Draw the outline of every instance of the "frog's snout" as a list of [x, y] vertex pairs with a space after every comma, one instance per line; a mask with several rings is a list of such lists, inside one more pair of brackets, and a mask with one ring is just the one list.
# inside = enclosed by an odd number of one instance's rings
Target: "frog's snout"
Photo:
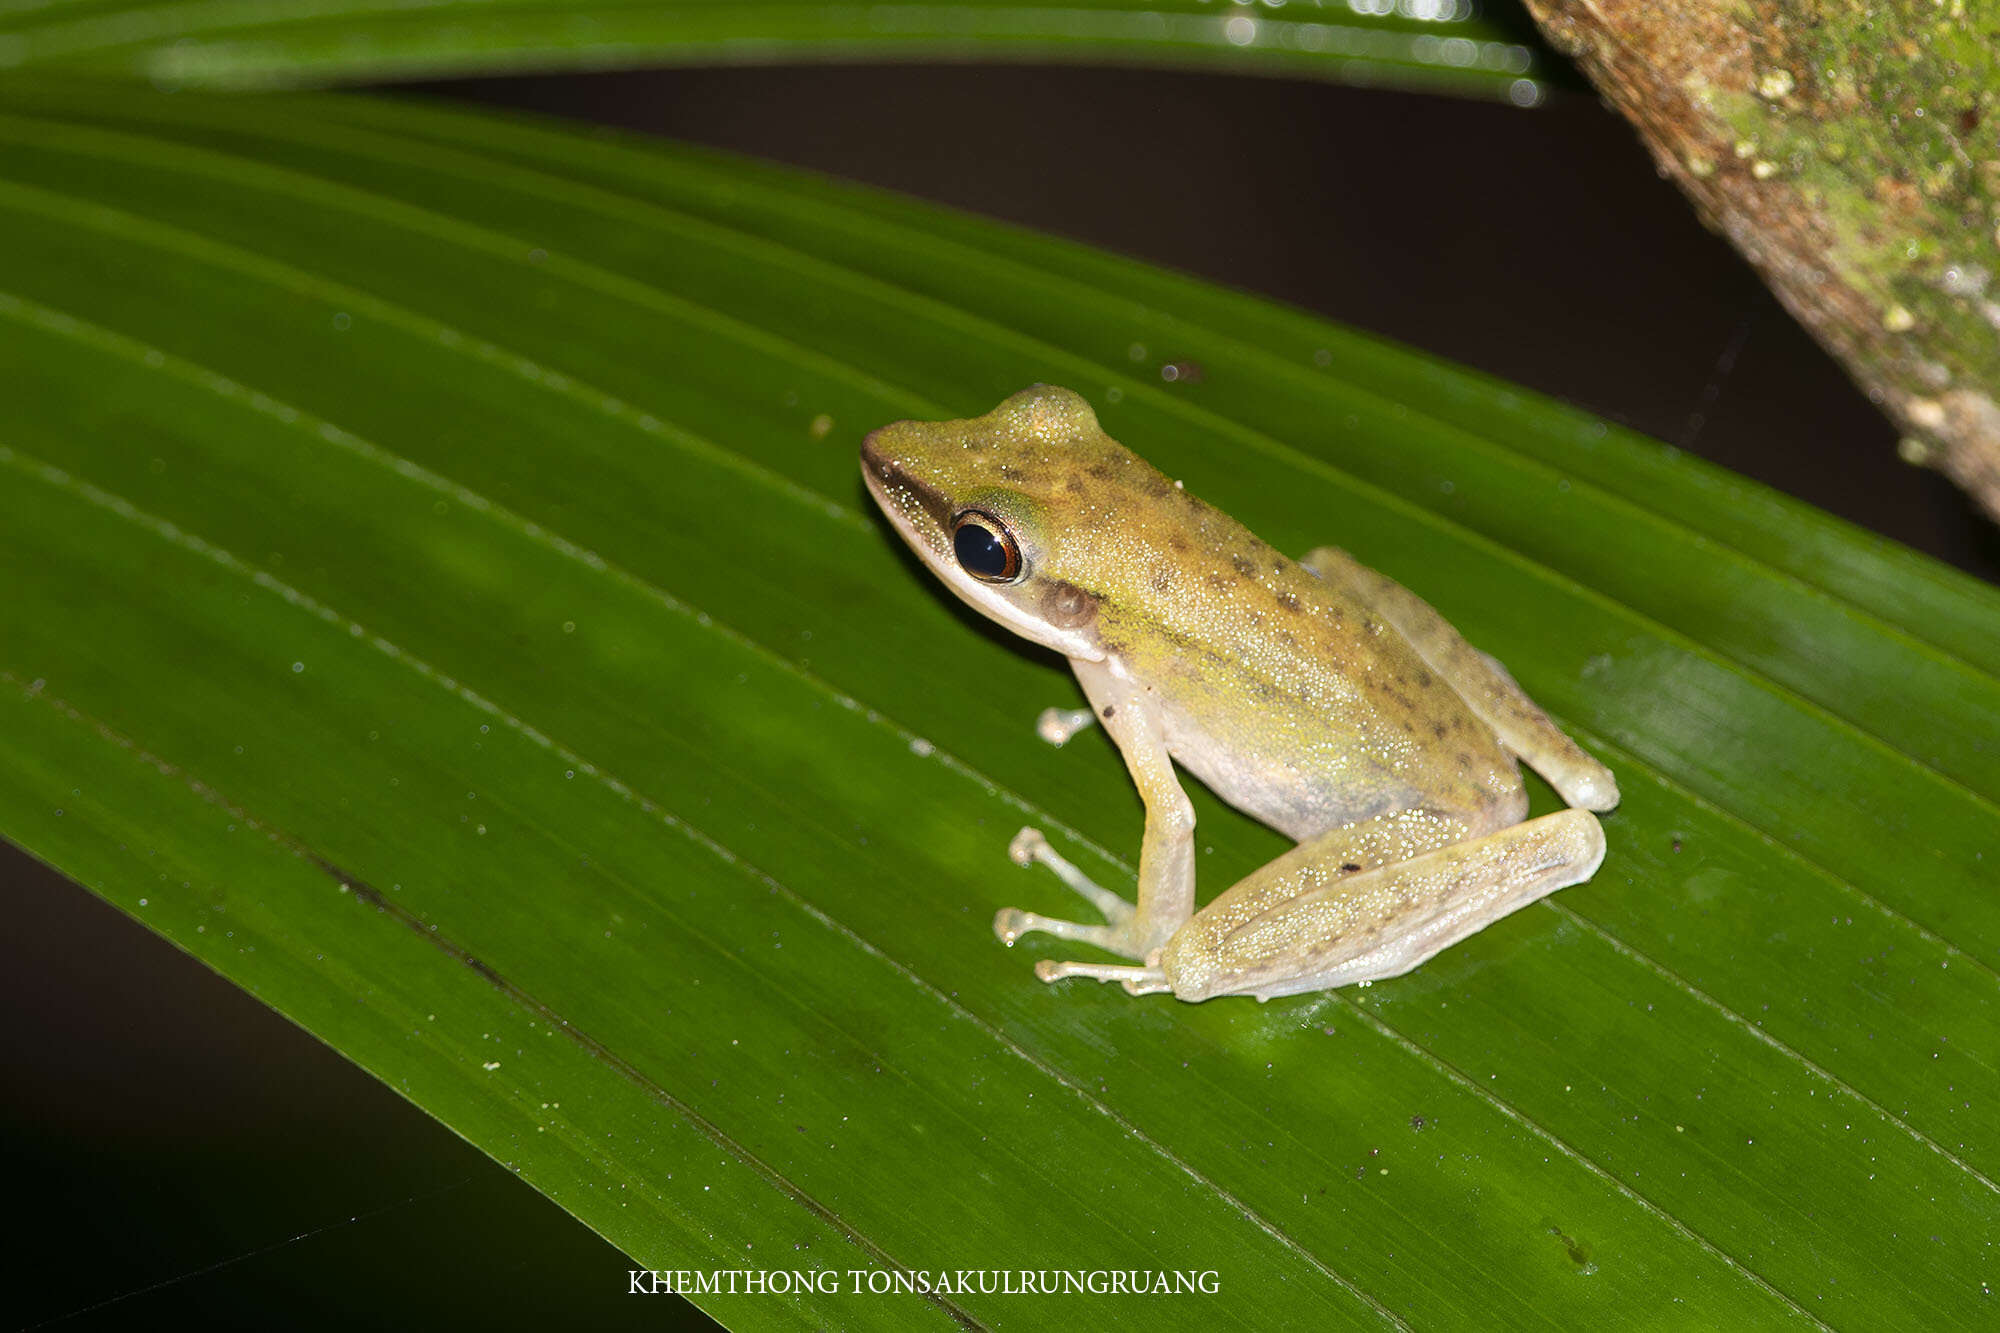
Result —
[[895, 423], [870, 432], [859, 447], [863, 477], [874, 499], [912, 545], [923, 547], [937, 546], [950, 525], [951, 503], [936, 486], [914, 473], [886, 446], [884, 436], [910, 423]]
[[877, 502], [886, 508], [890, 506], [889, 493], [908, 478], [900, 462], [884, 448], [881, 438], [893, 426], [884, 426], [870, 432], [864, 437], [859, 450], [861, 469], [864, 480]]
[[883, 426], [869, 432], [864, 438], [860, 447], [860, 460], [865, 473], [887, 480], [893, 478], [900, 469], [893, 459], [883, 452], [878, 442], [878, 437], [891, 427]]

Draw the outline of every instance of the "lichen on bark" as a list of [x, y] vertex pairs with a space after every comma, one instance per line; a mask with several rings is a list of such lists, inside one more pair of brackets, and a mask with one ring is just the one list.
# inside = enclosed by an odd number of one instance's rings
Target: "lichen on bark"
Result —
[[1902, 430], [1904, 457], [1945, 471], [2000, 519], [2000, 2], [1979, 0], [1770, 0], [1755, 6], [1723, 0], [1526, 0], [1551, 42], [1578, 60], [1605, 97], [1636, 124], [1662, 170], [1693, 198], [1705, 219], [1740, 249], [1796, 317], [1828, 347]]

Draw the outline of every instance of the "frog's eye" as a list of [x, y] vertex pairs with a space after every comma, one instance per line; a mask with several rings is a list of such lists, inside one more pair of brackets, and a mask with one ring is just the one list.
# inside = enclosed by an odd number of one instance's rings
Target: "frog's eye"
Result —
[[979, 510], [966, 510], [955, 516], [952, 526], [954, 549], [960, 565], [976, 578], [989, 583], [1007, 583], [1017, 578], [1021, 570], [1021, 560], [1017, 544], [1005, 527], [991, 515]]

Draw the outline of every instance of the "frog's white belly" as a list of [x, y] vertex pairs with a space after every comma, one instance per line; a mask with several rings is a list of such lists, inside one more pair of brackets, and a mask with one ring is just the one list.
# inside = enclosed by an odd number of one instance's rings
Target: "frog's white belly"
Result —
[[1214, 727], [1201, 719], [1163, 709], [1168, 750], [1174, 759], [1226, 802], [1298, 841], [1326, 830], [1384, 814], [1431, 804], [1417, 788], [1365, 754], [1319, 742], [1283, 744]]
[[[1287, 718], [1283, 708], [1268, 710], [1251, 725], [1231, 726], [1159, 698], [1158, 714], [1171, 757], [1228, 803], [1299, 842], [1340, 826], [1400, 811], [1423, 808], [1463, 817], [1469, 834], [1489, 832], [1517, 822], [1526, 814], [1526, 799], [1516, 764], [1496, 742], [1467, 756], [1472, 768], [1462, 774], [1434, 755], [1411, 770], [1397, 764], [1410, 758], [1410, 746], [1386, 739], [1375, 745], [1351, 738], [1354, 730], [1303, 710]], [[1431, 773], [1432, 782], [1421, 785], [1415, 774]], [[1435, 781], [1440, 768], [1447, 776], [1442, 783]]]

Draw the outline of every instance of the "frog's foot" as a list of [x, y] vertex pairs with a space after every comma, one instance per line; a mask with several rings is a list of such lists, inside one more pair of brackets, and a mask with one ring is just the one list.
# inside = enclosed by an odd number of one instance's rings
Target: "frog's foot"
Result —
[[1052, 983], [1073, 977], [1094, 979], [1103, 982], [1117, 981], [1131, 995], [1171, 992], [1172, 988], [1162, 968], [1155, 966], [1106, 965], [1042, 960], [1036, 964], [1036, 974], [1042, 981]]
[[1009, 845], [1009, 857], [1023, 868], [1038, 863], [1048, 867], [1058, 878], [1093, 905], [1106, 919], [1105, 924], [1088, 924], [1049, 918], [1015, 908], [1002, 909], [994, 918], [995, 935], [1010, 946], [1026, 933], [1039, 932], [1094, 945], [1128, 957], [1140, 958], [1144, 951], [1133, 944], [1130, 927], [1136, 913], [1132, 905], [1120, 896], [1097, 885], [1051, 847], [1043, 834], [1032, 828], [1023, 828]]
[[1089, 709], [1066, 710], [1051, 707], [1043, 710], [1038, 716], [1036, 723], [1037, 734], [1048, 743], [1060, 748], [1077, 734], [1092, 725], [1096, 720], [1094, 713]]

